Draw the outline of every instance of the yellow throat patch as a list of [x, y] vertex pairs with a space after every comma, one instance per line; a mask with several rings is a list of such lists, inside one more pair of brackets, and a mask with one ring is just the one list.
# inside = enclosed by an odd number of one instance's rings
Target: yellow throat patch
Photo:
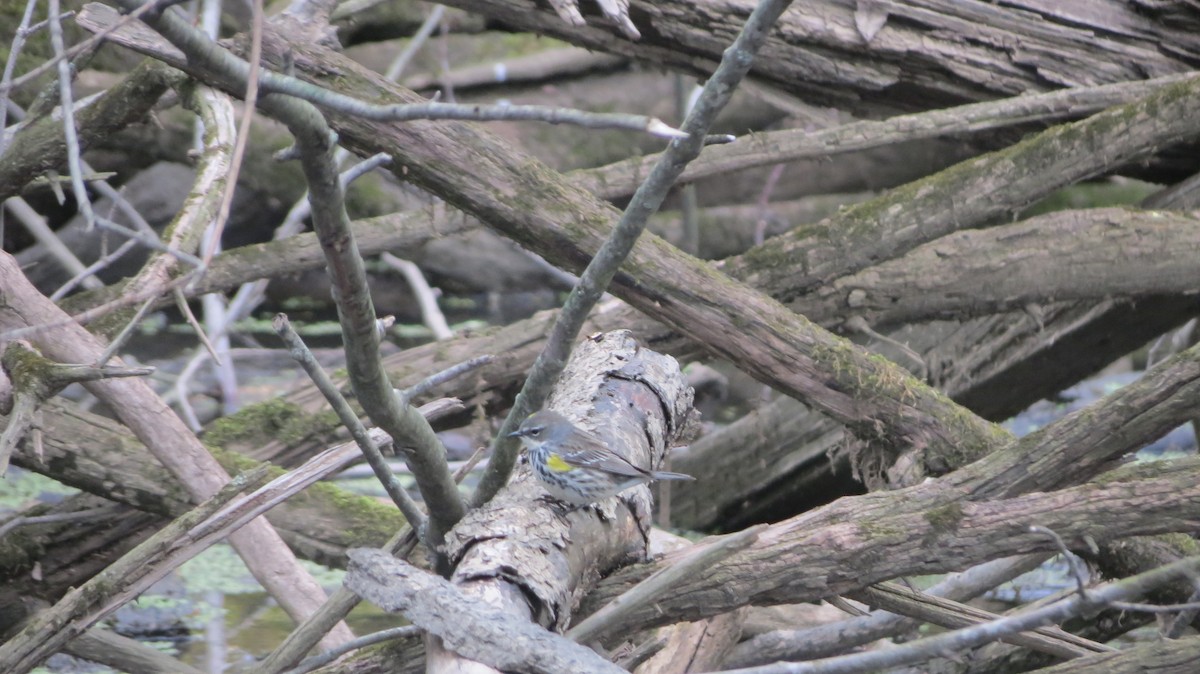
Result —
[[574, 468], [568, 463], [557, 453], [551, 453], [546, 462], [546, 466], [552, 471], [561, 473], [562, 472], [568, 472]]

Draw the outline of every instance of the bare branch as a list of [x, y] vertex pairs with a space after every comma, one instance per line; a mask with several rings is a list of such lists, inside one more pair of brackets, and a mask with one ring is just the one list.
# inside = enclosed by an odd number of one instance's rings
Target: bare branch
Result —
[[892, 648], [804, 663], [782, 663], [738, 670], [726, 670], [728, 674], [855, 674], [920, 662], [935, 657], [988, 643], [1003, 637], [1101, 609], [1114, 602], [1139, 597], [1156, 588], [1179, 579], [1193, 577], [1200, 572], [1200, 557], [1190, 557], [1163, 567], [1094, 589], [1087, 598], [1077, 596], [1041, 608], [1025, 611], [987, 623], [919, 640]]
[[413, 529], [419, 532], [424, 531], [426, 522], [425, 516], [392, 473], [378, 446], [374, 442], [354, 411], [333, 383], [300, 337], [291, 326], [285, 314], [278, 314], [274, 320], [274, 329], [288, 347], [293, 357], [302, 367], [325, 397], [338, 416], [343, 425], [348, 429], [380, 482]]
[[7, 117], [10, 100], [9, 94], [12, 78], [18, 61], [18, 57], [32, 31], [30, 27], [34, 10], [38, 4], [37, 0], [26, 0], [25, 9], [19, 24], [10, 44], [9, 50], [3, 73], [0, 77], [0, 156], [4, 155], [7, 143], [5, 131], [7, 127]]
[[331, 663], [347, 653], [379, 643], [396, 639], [416, 637], [421, 634], [420, 628], [413, 626], [406, 626], [383, 630], [358, 638], [339, 647], [309, 658], [303, 661], [296, 667], [287, 671], [286, 674], [305, 674], [325, 665]]
[[401, 259], [385, 251], [380, 257], [383, 262], [403, 275], [418, 302], [425, 325], [429, 328], [437, 341], [451, 338], [454, 334], [447, 323], [443, 314], [437, 304], [437, 297], [439, 292], [430, 287], [419, 267], [415, 264], [409, 261]]
[[[960, 628], [984, 623], [1002, 617], [994, 613], [942, 598], [938, 598], [906, 588], [893, 581], [876, 585], [852, 593], [852, 597], [873, 607], [916, 618], [932, 624], [950, 628]], [[1041, 627], [1031, 631], [1002, 637], [1002, 641], [1061, 658], [1074, 658], [1098, 652], [1116, 651], [1116, 648], [1084, 639], [1058, 628]]]
[[[818, 130], [792, 129], [755, 133], [735, 143], [708, 149], [685, 169], [679, 181], [690, 182], [751, 168], [804, 159], [817, 159], [909, 141], [983, 131], [1033, 122], [1049, 122], [1086, 116], [1108, 108], [1133, 102], [1165, 87], [1195, 79], [1193, 72], [1150, 79], [1021, 95], [999, 100], [895, 116], [885, 120], [865, 120]], [[568, 174], [577, 185], [607, 199], [621, 199], [630, 195], [661, 155], [651, 154], [595, 168], [578, 170]]]
[[564, 672], [584, 672], [619, 673], [624, 671], [590, 649], [551, 632], [534, 623], [517, 621], [509, 614], [493, 607], [489, 602], [462, 593], [457, 587], [435, 575], [415, 568], [381, 551], [361, 548], [348, 552], [351, 561], [345, 583], [347, 588], [387, 611], [401, 613], [414, 624], [441, 638], [449, 649], [462, 656], [501, 669], [553, 674]]
[[[596, 129], [620, 129], [647, 133], [664, 138], [681, 138], [681, 132], [655, 118], [621, 113], [597, 113], [535, 105], [476, 105], [433, 102], [390, 105], [376, 105], [284, 75], [263, 70], [260, 85], [261, 92], [283, 94], [299, 98], [330, 112], [389, 122], [434, 119], [480, 121], [537, 121], [554, 124], [567, 124]], [[245, 84], [249, 69], [247, 63], [213, 43], [168, 9], [159, 16], [146, 19], [176, 46], [194, 56], [203, 54], [203, 60], [197, 63], [181, 60], [153, 45], [148, 48], [144, 36], [136, 42], [121, 39], [131, 31], [122, 30], [112, 39], [147, 53], [187, 72], [195, 72], [198, 66], [221, 81], [223, 87], [238, 91]], [[80, 17], [80, 24], [92, 30], [107, 28], [117, 17], [108, 7], [92, 3]], [[118, 0], [122, 7], [132, 10], [143, 6], [140, 0]]]
[[[804, 629], [784, 629], [759, 635], [742, 642], [733, 649], [725, 663], [728, 668], [748, 667], [783, 660], [797, 661], [814, 659], [845, 652], [883, 638], [907, 632], [920, 626], [918, 622], [883, 610], [864, 616]], [[990, 561], [948, 577], [927, 591], [928, 595], [965, 601], [1037, 567], [1049, 558], [1050, 554], [1033, 554]]]
[[305, 103], [278, 96], [268, 96], [261, 101], [265, 110], [285, 122], [293, 133], [303, 158], [302, 163], [312, 196], [314, 228], [325, 252], [331, 279], [334, 285], [351, 379], [360, 402], [371, 418], [393, 437], [395, 445], [405, 452], [430, 515], [429, 540], [438, 546], [444, 533], [465, 514], [465, 506], [445, 464], [445, 451], [429, 424], [411, 405], [403, 404], [394, 393], [380, 362], [378, 347], [380, 341], [362, 259], [354, 242], [345, 210], [338, 175], [331, 161], [333, 149], [332, 133], [318, 111]]
[[83, 172], [80, 156], [82, 152], [77, 133], [72, 100], [72, 87], [73, 77], [71, 65], [66, 58], [60, 19], [59, 0], [49, 0], [49, 25], [51, 40], [57, 62], [59, 90], [65, 143], [67, 151], [67, 163], [77, 207], [85, 219], [88, 228], [94, 227], [94, 219], [89, 196], [83, 182]]

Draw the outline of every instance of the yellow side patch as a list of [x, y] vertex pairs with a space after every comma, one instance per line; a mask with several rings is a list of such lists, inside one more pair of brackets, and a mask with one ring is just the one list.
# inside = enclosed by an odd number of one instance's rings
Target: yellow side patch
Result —
[[571, 470], [574, 468], [559, 455], [552, 452], [546, 462], [546, 466], [551, 470], [555, 472], [566, 472]]

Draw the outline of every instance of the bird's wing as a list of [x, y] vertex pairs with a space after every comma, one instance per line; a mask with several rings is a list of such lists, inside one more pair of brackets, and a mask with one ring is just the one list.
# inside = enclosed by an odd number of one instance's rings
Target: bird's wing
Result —
[[[620, 455], [611, 451], [601, 451], [592, 447], [563, 458], [570, 463], [583, 466], [597, 468], [616, 474], [631, 477], [647, 476], [648, 472], [636, 466]], [[605, 443], [593, 434], [582, 430], [577, 429], [598, 446], [607, 447]]]

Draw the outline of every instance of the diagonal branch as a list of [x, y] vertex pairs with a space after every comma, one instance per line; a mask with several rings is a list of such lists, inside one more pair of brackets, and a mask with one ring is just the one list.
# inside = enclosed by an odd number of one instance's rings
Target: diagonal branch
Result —
[[1200, 571], [1200, 557], [1193, 556], [1147, 572], [1093, 589], [1085, 596], [1076, 595], [1044, 607], [1030, 609], [986, 623], [926, 638], [893, 648], [837, 657], [806, 663], [782, 663], [738, 670], [727, 670], [727, 674], [861, 674], [923, 661], [952, 652], [964, 650], [1069, 618], [1097, 611], [1117, 602], [1141, 597], [1157, 588], [1177, 580], [1195, 578]]
[[[204, 500], [219, 491], [228, 480], [227, 474], [204, 446], [179, 418], [145, 382], [135, 379], [92, 381], [84, 386], [112, 408], [118, 417], [174, 476], [183, 484], [194, 501]], [[32, 341], [49, 358], [62, 362], [93, 362], [104, 350], [105, 344], [97, 337], [75, 323], [31, 285], [12, 256], [0, 252], [0, 285], [5, 291], [5, 303], [0, 306], [0, 330], [63, 322], [59, 329], [38, 332]], [[318, 607], [324, 594], [318, 583], [299, 566], [292, 552], [265, 519], [256, 519], [233, 534], [230, 540], [257, 580], [273, 594], [294, 618], [299, 620]], [[341, 625], [334, 640], [351, 637], [348, 629]]]
[[[373, 103], [285, 75], [265, 70], [259, 73], [261, 94], [277, 93], [305, 100], [325, 111], [357, 116], [382, 122], [395, 122], [434, 119], [447, 119], [477, 121], [537, 121], [552, 124], [570, 124], [592, 129], [618, 129], [642, 132], [664, 138], [681, 138], [685, 135], [656, 118], [624, 113], [597, 113], [546, 106], [497, 104], [493, 105], [461, 104], [423, 101], [388, 105]], [[250, 64], [222, 48], [167, 7], [163, 10], [148, 12], [144, 19], [191, 59], [200, 57], [210, 75], [220, 78], [222, 87], [238, 89], [237, 83], [241, 83], [241, 95], [250, 76]], [[92, 20], [110, 25], [117, 20], [111, 8], [94, 3], [87, 6]], [[146, 4], [139, 0], [118, 0], [118, 4], [130, 12], [140, 9]], [[295, 25], [303, 22], [303, 16], [285, 15]], [[312, 30], [302, 30], [299, 35], [309, 36]], [[181, 63], [167, 61], [172, 65], [182, 67]]]
[[[1057, 550], [1053, 542], [1028, 530], [1035, 523], [1055, 530], [1074, 546], [1088, 540], [1107, 541], [1137, 535], [1193, 530], [1200, 511], [1200, 488], [1188, 482], [1200, 477], [1200, 461], [1190, 458], [1104, 476], [1106, 480], [1049, 493], [1039, 492], [1002, 500], [962, 502], [963, 491], [933, 484], [848, 498], [771, 526], [747, 551], [737, 553], [705, 570], [651, 608], [634, 612], [625, 623], [629, 631], [715, 615], [743, 606], [801, 602], [851, 592], [871, 584], [901, 576], [953, 571], [999, 556]], [[619, 571], [603, 581], [585, 600], [581, 613], [592, 610], [657, 569], [667, 566], [674, 554], [665, 559]]]
[[379, 350], [380, 339], [362, 258], [355, 244], [345, 209], [337, 170], [332, 161], [333, 148], [332, 135], [321, 114], [309, 104], [275, 95], [262, 98], [261, 104], [267, 112], [286, 123], [296, 138], [313, 203], [313, 224], [325, 254], [338, 308], [351, 382], [365, 411], [393, 440], [395, 446], [404, 452], [426, 504], [431, 526], [428, 537], [436, 545], [465, 512], [465, 506], [446, 464], [444, 448], [427, 421], [414, 407], [401, 401], [394, 391], [380, 361]]
[[[816, 130], [792, 129], [754, 133], [738, 142], [708, 147], [700, 158], [688, 166], [680, 177], [681, 182], [690, 182], [752, 168], [805, 159], [823, 159], [835, 155], [881, 147], [907, 141], [951, 136], [1034, 122], [1046, 123], [1091, 115], [1110, 107], [1133, 102], [1166, 86], [1195, 78], [1192, 72], [1142, 81], [1132, 81], [1040, 93], [1030, 93], [1004, 99], [896, 116], [883, 120], [864, 120]], [[629, 196], [660, 155], [652, 154], [618, 161], [605, 166], [576, 170], [569, 174], [579, 186], [607, 199], [616, 200]], [[1107, 155], [1095, 159], [1107, 160]]]
[[616, 225], [582, 273], [551, 330], [544, 349], [539, 355], [499, 432], [488, 468], [472, 501], [477, 505], [486, 502], [507, 482], [516, 457], [517, 441], [509, 436], [524, 418], [541, 407], [555, 382], [564, 369], [573, 342], [589, 313], [606, 290], [643, 231], [650, 216], [657, 210], [686, 165], [700, 154], [707, 131], [749, 69], [757, 52], [765, 42], [771, 26], [789, 5], [791, 0], [762, 0], [748, 19], [708, 82], [683, 125], [688, 138], [673, 141], [638, 189]]
[[[732, 360], [758, 379], [809, 403], [885, 451], [896, 454], [915, 447], [922, 452], [921, 469], [936, 473], [955, 457], [980, 457], [1009, 439], [1005, 433], [981, 421], [906, 374], [826, 332], [652, 236], [642, 236], [612, 290], [637, 307]], [[904, 250], [961, 227], [977, 224], [1019, 205], [990, 199], [996, 181], [1014, 179], [1012, 165], [1017, 157], [1041, 157], [1040, 169], [1017, 175], [1036, 193], [1084, 156], [1095, 155], [1094, 146], [1120, 144], [1130, 156], [1195, 132], [1186, 113], [1200, 96], [1200, 86], [1180, 84], [1125, 107], [1049, 132], [1002, 152], [955, 167], [915, 188], [896, 191], [794, 237], [813, 239], [789, 249], [783, 261], [762, 252], [725, 268], [787, 300], [828, 275], [853, 271], [890, 252], [889, 245]], [[602, 242], [614, 211], [570, 186], [569, 182], [472, 126], [431, 123], [383, 125], [359, 118], [335, 116], [330, 121], [345, 143], [367, 153], [383, 150], [394, 156], [406, 179], [419, 183], [546, 257], [576, 269]], [[339, 85], [373, 99], [404, 101], [415, 97], [321, 46], [298, 42], [267, 45], [295, 55], [297, 64], [323, 63], [339, 72]], [[984, 195], [967, 209], [943, 208], [947, 191], [964, 189]], [[800, 279], [774, 272], [798, 261], [805, 273]], [[468, 163], [475, 169], [470, 175], [446, 169]], [[820, 269], [808, 269], [809, 259], [825, 260]], [[1140, 142], [1124, 142], [1136, 130], [1142, 136]], [[319, 80], [329, 76], [312, 70], [308, 75]]]
[[447, 647], [462, 656], [503, 670], [553, 674], [564, 672], [594, 672], [618, 674], [624, 671], [589, 648], [547, 630], [533, 622], [514, 620], [511, 614], [497, 609], [485, 600], [467, 595], [449, 582], [405, 563], [380, 550], [356, 549], [348, 553], [351, 561], [345, 583], [347, 587], [365, 599], [390, 612], [400, 612], [414, 624], [443, 639]]

